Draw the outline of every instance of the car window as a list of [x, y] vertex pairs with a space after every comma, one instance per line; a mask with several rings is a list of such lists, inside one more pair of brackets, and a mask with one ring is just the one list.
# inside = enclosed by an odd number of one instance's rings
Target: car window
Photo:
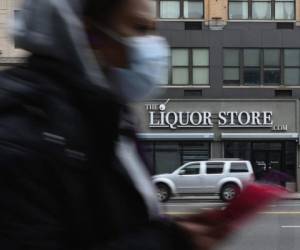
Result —
[[248, 168], [246, 163], [231, 163], [230, 169], [230, 173], [244, 173], [249, 172]]
[[200, 164], [193, 164], [195, 165], [190, 165], [182, 169], [181, 168], [180, 175], [196, 175], [200, 174]]
[[224, 162], [210, 162], [206, 163], [206, 173], [209, 174], [219, 174], [223, 173], [224, 166]]

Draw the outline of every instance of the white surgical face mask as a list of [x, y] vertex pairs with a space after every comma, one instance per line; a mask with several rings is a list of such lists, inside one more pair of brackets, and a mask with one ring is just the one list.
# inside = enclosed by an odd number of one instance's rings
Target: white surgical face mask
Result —
[[128, 49], [128, 57], [129, 67], [128, 69], [122, 68], [111, 68], [111, 75], [112, 79], [117, 86], [117, 90], [122, 97], [129, 101], [139, 101], [151, 95], [155, 86], [161, 84], [166, 84], [168, 80], [169, 60], [169, 47], [165, 39], [159, 36], [151, 35], [123, 38], [110, 31], [97, 27], [103, 32], [104, 32], [111, 37], [125, 45]]

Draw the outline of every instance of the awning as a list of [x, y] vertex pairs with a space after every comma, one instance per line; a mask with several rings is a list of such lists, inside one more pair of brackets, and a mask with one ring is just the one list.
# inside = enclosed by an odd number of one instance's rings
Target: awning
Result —
[[222, 139], [227, 140], [233, 140], [231, 139], [238, 140], [298, 140], [299, 138], [299, 134], [297, 133], [222, 133], [221, 136]]
[[140, 139], [147, 140], [191, 140], [213, 140], [214, 138], [214, 133], [139, 133], [138, 136]]

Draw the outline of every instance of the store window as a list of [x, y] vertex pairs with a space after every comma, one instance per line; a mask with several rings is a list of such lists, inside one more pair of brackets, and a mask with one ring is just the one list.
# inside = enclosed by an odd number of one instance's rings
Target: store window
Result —
[[158, 17], [162, 19], [203, 19], [204, 17], [204, 0], [157, 0], [152, 4], [156, 6], [157, 14]]
[[[297, 159], [296, 153], [297, 151], [297, 143], [293, 141], [255, 141], [251, 142], [247, 141], [226, 141], [224, 144], [224, 154], [225, 158], [239, 158], [243, 160], [248, 160], [251, 162], [257, 179], [261, 179], [266, 177], [271, 173], [277, 176], [272, 181], [282, 184], [287, 181], [294, 181], [296, 175]], [[233, 168], [234, 172], [238, 169], [242, 170], [240, 165]]]
[[150, 171], [152, 174], [171, 173], [182, 165], [189, 162], [193, 162], [197, 161], [206, 160], [210, 158], [210, 142], [185, 142], [157, 141], [142, 141], [143, 150], [145, 153], [146, 159], [150, 167]]
[[267, 48], [263, 49], [231, 49], [224, 49], [223, 76], [223, 83], [230, 85], [242, 85], [253, 86], [257, 85], [268, 86], [277, 86], [279, 85], [300, 86], [300, 49], [271, 49]]
[[204, 48], [185, 49], [177, 48], [173, 48], [171, 55], [171, 63], [172, 67], [171, 78], [170, 84], [175, 85], [209, 85], [209, 50]]
[[229, 19], [236, 20], [250, 19], [257, 20], [295, 20], [295, 0], [229, 0]]

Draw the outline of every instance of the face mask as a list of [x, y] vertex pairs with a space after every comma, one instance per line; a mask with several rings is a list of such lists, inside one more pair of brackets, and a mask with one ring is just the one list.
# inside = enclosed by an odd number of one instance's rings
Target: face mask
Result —
[[111, 77], [116, 86], [116, 91], [124, 98], [128, 101], [139, 101], [153, 94], [154, 86], [161, 84], [166, 84], [168, 80], [169, 60], [169, 47], [165, 39], [159, 36], [152, 35], [132, 37], [124, 38], [120, 37], [111, 31], [104, 30], [98, 27], [100, 30], [119, 42], [125, 45], [128, 49], [128, 55], [129, 67], [128, 69], [118, 68], [111, 68]]

